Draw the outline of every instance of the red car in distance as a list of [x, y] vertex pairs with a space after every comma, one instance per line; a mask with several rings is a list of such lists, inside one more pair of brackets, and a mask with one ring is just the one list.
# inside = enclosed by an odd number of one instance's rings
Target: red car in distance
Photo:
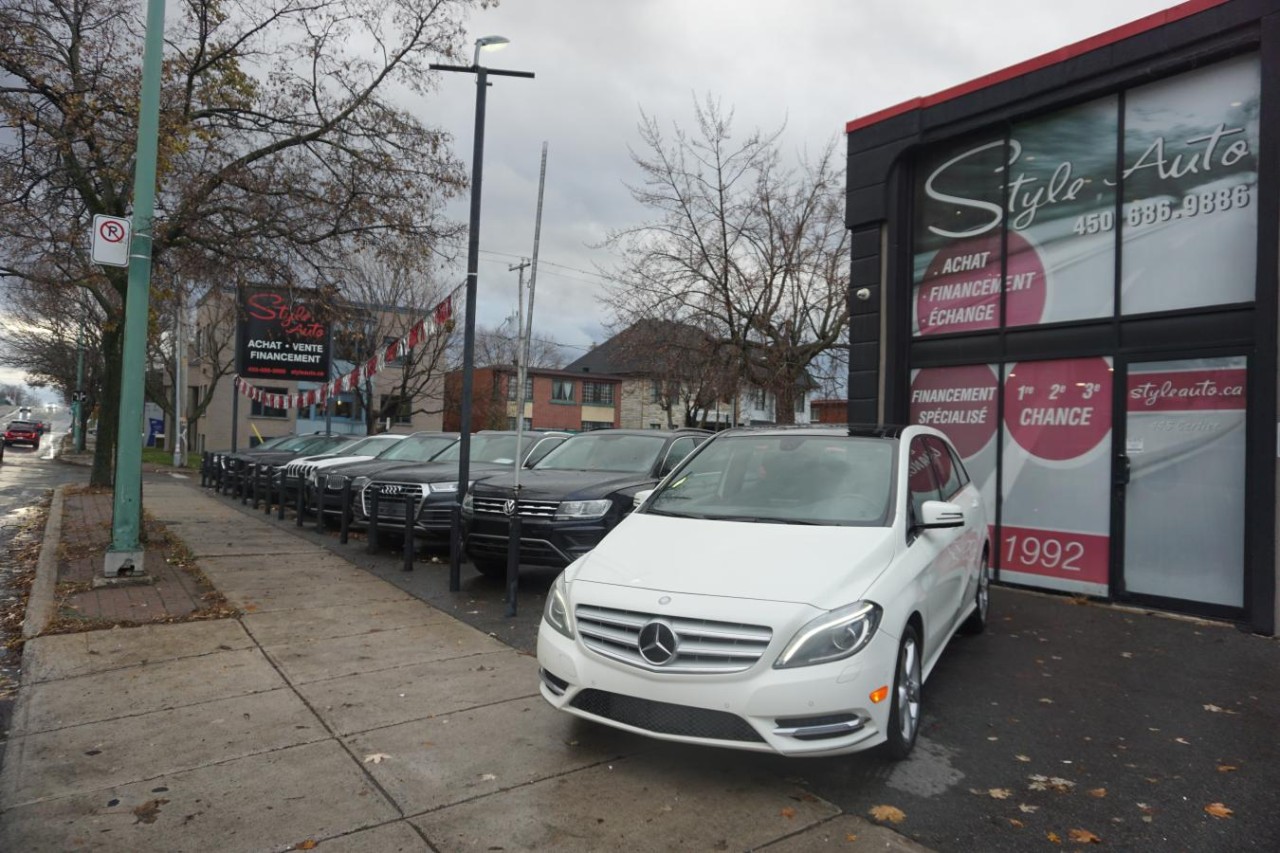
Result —
[[5, 446], [21, 443], [26, 443], [37, 449], [39, 448], [42, 429], [37, 423], [29, 421], [15, 421], [10, 422], [5, 429], [3, 441]]

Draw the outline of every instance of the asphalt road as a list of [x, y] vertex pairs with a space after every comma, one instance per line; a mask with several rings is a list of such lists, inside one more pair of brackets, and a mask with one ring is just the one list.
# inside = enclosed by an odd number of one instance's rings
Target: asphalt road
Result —
[[[18, 597], [10, 585], [12, 562], [5, 558], [16, 533], [34, 514], [39, 503], [57, 485], [74, 482], [87, 482], [88, 470], [62, 464], [54, 458], [55, 448], [71, 424], [65, 410], [54, 414], [40, 413], [53, 428], [44, 435], [38, 449], [17, 445], [4, 448], [3, 460], [0, 464], [0, 604], [9, 605]], [[14, 699], [6, 685], [16, 684], [20, 673], [15, 660], [0, 656], [0, 758], [2, 756]], [[8, 423], [16, 414], [16, 407], [2, 407], [0, 411], [0, 426]]]
[[[692, 764], [772, 772], [781, 780], [801, 780], [810, 792], [860, 816], [883, 804], [900, 809], [906, 818], [892, 828], [939, 851], [1018, 851], [1061, 844], [1071, 849], [1095, 837], [1111, 849], [1140, 850], [1236, 851], [1280, 849], [1280, 813], [1274, 806], [1280, 786], [1280, 641], [1246, 634], [1229, 625], [1172, 618], [1013, 589], [996, 588], [989, 631], [979, 637], [956, 637], [925, 685], [922, 734], [911, 760], [894, 764], [871, 752], [835, 759], [793, 759], [663, 743], [637, 737], [640, 748], [665, 752]], [[534, 652], [537, 624], [554, 572], [526, 572], [521, 575], [517, 617], [506, 617], [502, 586], [462, 565], [460, 592], [449, 592], [447, 554], [404, 573], [398, 550], [367, 554], [363, 540], [340, 546], [336, 533], [317, 533], [291, 519], [271, 522], [308, 536], [398, 586], [523, 651]]]

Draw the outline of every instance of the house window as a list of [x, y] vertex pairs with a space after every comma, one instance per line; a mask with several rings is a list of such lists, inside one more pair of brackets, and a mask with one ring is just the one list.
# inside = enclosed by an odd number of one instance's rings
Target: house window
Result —
[[574, 384], [572, 380], [562, 379], [554, 379], [552, 385], [552, 402], [570, 403], [574, 401]]
[[767, 393], [765, 389], [761, 388], [752, 389], [751, 398], [753, 407], [757, 410], [767, 410]]
[[[517, 377], [510, 375], [507, 379], [507, 399], [512, 401], [516, 400], [516, 390], [518, 383]], [[525, 401], [531, 401], [533, 398], [533, 376], [526, 376], [525, 385]]]
[[[251, 417], [276, 418], [283, 419], [288, 417], [288, 410], [281, 408], [276, 408], [269, 406], [262, 402], [254, 400], [251, 407]], [[261, 390], [266, 394], [289, 394], [288, 389], [283, 387], [262, 387]]]
[[588, 421], [581, 421], [581, 431], [585, 432], [595, 430], [610, 429], [614, 426], [612, 422]]
[[353, 395], [344, 395], [334, 398], [334, 406], [332, 414], [333, 417], [351, 419], [356, 417], [357, 406]]
[[797, 413], [803, 413], [805, 410], [805, 400], [803, 395], [798, 395], [795, 400], [795, 404], [794, 411]]
[[660, 403], [662, 399], [662, 386], [660, 380], [651, 380], [650, 398], [650, 402], [655, 403]]
[[411, 401], [406, 398], [402, 398], [397, 395], [385, 395], [381, 395], [380, 410], [384, 417], [389, 417], [394, 424], [412, 424], [412, 408]]
[[651, 422], [648, 428], [652, 430], [658, 430], [663, 429], [662, 424], [655, 422]]
[[584, 382], [582, 396], [584, 404], [612, 405], [614, 401], [614, 387], [612, 383]]
[[[507, 417], [507, 430], [516, 430], [517, 426], [516, 417]], [[523, 430], [533, 430], [532, 419], [527, 417], [523, 419]]]

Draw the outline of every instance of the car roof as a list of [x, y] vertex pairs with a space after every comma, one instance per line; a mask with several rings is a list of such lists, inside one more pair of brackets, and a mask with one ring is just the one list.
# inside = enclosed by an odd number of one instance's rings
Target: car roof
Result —
[[828, 435], [838, 433], [854, 437], [901, 439], [909, 430], [935, 433], [931, 429], [917, 425], [827, 424], [801, 424], [791, 425], [744, 426], [726, 430], [721, 434], [798, 434]]
[[11, 429], [16, 428], [29, 427], [33, 428], [37, 425], [33, 422], [24, 420], [15, 420], [8, 423], [7, 428]]

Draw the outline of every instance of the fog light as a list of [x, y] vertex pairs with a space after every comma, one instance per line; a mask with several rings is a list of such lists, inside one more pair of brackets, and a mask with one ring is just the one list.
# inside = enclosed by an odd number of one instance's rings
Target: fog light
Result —
[[890, 690], [889, 686], [885, 685], [873, 691], [868, 695], [872, 703], [877, 704], [883, 701], [888, 695]]

